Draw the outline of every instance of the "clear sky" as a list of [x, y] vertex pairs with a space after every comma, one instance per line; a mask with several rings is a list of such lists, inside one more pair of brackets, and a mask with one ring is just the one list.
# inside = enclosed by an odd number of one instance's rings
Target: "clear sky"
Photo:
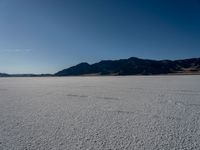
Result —
[[200, 57], [200, 0], [0, 0], [0, 72], [13, 73], [53, 73], [81, 62], [87, 62], [92, 63], [107, 59], [117, 59], [122, 58], [137, 57], [153, 59], [178, 59], [194, 57]]

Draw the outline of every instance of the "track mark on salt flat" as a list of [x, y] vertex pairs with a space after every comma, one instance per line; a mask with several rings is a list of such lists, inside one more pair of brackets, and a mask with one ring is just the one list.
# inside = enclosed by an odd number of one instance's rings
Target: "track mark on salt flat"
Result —
[[4, 88], [0, 89], [0, 91], [8, 91], [8, 89], [2, 89]]
[[118, 100], [116, 101], [121, 100], [119, 98], [115, 97], [110, 97], [100, 96], [95, 97], [99, 99], [110, 100]]
[[108, 112], [116, 113], [121, 114], [134, 114], [136, 112], [131, 111], [117, 110], [113, 110], [111, 111], [105, 111]]
[[67, 94], [67, 96], [72, 97], [76, 97], [85, 98], [90, 97], [88, 95], [84, 95], [72, 94]]

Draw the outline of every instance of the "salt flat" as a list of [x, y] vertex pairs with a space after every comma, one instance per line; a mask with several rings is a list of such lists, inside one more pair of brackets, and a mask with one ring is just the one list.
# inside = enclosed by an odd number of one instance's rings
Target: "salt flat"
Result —
[[52, 149], [57, 150], [96, 149], [103, 150], [114, 149], [144, 150], [142, 149], [153, 150], [180, 150], [200, 149], [200, 76], [126, 76], [122, 77], [73, 77], [25, 78], [0, 78], [0, 150], [47, 150]]

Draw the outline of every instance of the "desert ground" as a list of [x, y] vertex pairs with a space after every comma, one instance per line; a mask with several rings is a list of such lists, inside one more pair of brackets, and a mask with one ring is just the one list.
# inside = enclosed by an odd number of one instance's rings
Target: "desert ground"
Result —
[[41, 77], [29, 78], [0, 78], [0, 150], [77, 150], [81, 149], [86, 150], [119, 150], [123, 149], [132, 150], [200, 150], [200, 75], [190, 75], [184, 76], [178, 75], [176, 76], [132, 76], [98, 77]]

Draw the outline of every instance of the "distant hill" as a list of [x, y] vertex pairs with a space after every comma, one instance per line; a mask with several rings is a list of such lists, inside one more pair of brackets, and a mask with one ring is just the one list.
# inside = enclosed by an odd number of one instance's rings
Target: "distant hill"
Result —
[[54, 76], [51, 74], [12, 74], [0, 73], [0, 77], [41, 77]]
[[171, 61], [173, 60], [158, 60], [142, 59], [134, 57], [132, 57], [128, 59], [112, 60], [105, 60], [91, 65], [87, 63], [81, 63], [77, 65], [63, 70], [56, 73], [55, 72], [55, 76], [70, 76], [89, 75], [149, 75], [170, 74], [200, 74], [200, 58], [195, 58], [179, 60]]
[[0, 73], [0, 77], [9, 77], [9, 75], [5, 73]]

